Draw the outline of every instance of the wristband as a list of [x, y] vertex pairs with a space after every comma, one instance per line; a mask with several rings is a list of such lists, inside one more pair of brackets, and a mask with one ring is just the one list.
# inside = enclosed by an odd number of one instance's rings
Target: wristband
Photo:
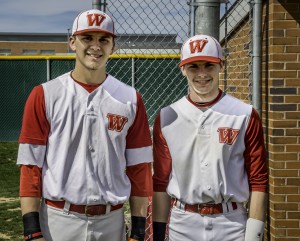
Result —
[[146, 219], [147, 218], [143, 217], [132, 216], [131, 219], [131, 225], [132, 225], [130, 238], [131, 238], [138, 241], [144, 241], [145, 235], [145, 227]]
[[256, 219], [250, 218], [247, 221], [246, 227], [245, 240], [246, 241], [261, 241], [263, 237], [264, 227], [264, 222], [261, 221]]
[[33, 240], [40, 238], [42, 238], [43, 237], [42, 232], [37, 232], [37, 233], [26, 235], [28, 236], [24, 236], [24, 240], [28, 241]]
[[162, 222], [155, 222], [154, 220], [153, 225], [153, 241], [164, 241], [165, 237], [166, 227], [166, 223]]
[[[39, 220], [39, 213], [37, 212], [32, 212], [24, 214], [22, 218], [23, 218], [24, 233], [24, 237], [28, 237], [35, 234], [40, 233], [40, 235], [42, 235]], [[35, 237], [31, 237], [28, 239], [25, 240], [32, 240], [32, 238], [36, 238]]]

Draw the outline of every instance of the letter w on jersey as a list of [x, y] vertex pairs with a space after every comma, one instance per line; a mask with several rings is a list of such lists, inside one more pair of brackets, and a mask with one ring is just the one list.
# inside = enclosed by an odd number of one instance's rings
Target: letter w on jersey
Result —
[[95, 25], [99, 27], [103, 21], [104, 21], [106, 17], [104, 15], [98, 14], [88, 14], [87, 17], [88, 21], [88, 25], [91, 26]]
[[108, 122], [108, 129], [114, 131], [121, 132], [125, 125], [128, 121], [128, 118], [126, 117], [114, 114], [109, 113], [107, 114]]
[[221, 143], [225, 143], [229, 145], [232, 145], [236, 139], [240, 131], [241, 130], [236, 129], [226, 128], [218, 128], [219, 136], [219, 142]]
[[203, 48], [204, 48], [208, 41], [206, 40], [194, 40], [196, 41], [192, 41], [189, 43], [190, 49], [190, 51], [193, 55], [196, 51], [197, 53], [202, 52]]

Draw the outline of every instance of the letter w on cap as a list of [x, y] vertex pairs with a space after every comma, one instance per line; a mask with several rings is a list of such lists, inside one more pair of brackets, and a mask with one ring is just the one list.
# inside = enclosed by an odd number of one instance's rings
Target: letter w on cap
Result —
[[208, 41], [203, 39], [199, 39], [201, 40], [196, 40], [192, 41], [189, 43], [190, 47], [190, 51], [192, 54], [196, 52], [202, 52], [203, 48], [204, 48]]
[[104, 15], [98, 14], [88, 14], [87, 17], [88, 21], [88, 25], [91, 26], [95, 25], [99, 27], [103, 21], [104, 21], [106, 17]]

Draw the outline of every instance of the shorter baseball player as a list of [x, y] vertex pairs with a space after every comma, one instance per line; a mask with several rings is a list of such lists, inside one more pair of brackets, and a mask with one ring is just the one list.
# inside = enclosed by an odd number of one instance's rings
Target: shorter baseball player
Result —
[[[154, 157], [154, 168], [153, 183], [154, 187], [153, 206], [153, 219], [154, 241], [163, 241], [166, 236], [169, 241], [261, 241], [263, 236], [268, 177], [262, 125], [257, 111], [251, 106], [223, 92], [219, 87], [219, 75], [223, 67], [221, 47], [217, 40], [210, 36], [204, 35], [197, 35], [188, 39], [182, 46], [180, 67], [183, 75], [187, 78], [190, 93], [176, 102], [162, 109], [159, 113], [155, 121], [153, 133]], [[248, 202], [248, 210], [243, 206]]]
[[125, 241], [124, 215], [123, 204], [129, 200], [131, 210], [132, 224], [130, 240], [144, 241], [145, 225], [148, 202], [148, 196], [152, 196], [152, 143], [145, 108], [140, 94], [133, 88], [121, 82], [106, 72], [106, 64], [114, 49], [115, 41], [114, 23], [110, 16], [96, 9], [80, 13], [75, 19], [69, 44], [72, 50], [76, 52], [75, 69], [33, 89], [26, 103], [19, 143], [19, 148], [17, 164], [21, 166], [20, 183], [20, 196], [24, 227], [24, 240], [53, 241]]

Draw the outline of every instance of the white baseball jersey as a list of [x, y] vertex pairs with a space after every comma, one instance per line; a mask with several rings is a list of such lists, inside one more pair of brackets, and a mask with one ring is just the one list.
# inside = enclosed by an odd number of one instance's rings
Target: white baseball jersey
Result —
[[191, 204], [212, 202], [217, 203], [232, 201], [239, 202], [248, 201], [250, 190], [266, 191], [268, 181], [262, 127], [256, 111], [250, 106], [229, 95], [224, 94], [220, 91], [218, 98], [206, 108], [201, 108], [186, 97], [161, 110], [155, 122], [154, 129], [154, 191], [167, 191], [169, 195], [178, 199], [185, 203]]
[[[139, 164], [152, 162], [152, 151], [149, 130], [138, 130], [145, 135], [143, 140], [128, 140], [128, 134], [137, 121], [137, 94], [134, 88], [128, 86], [109, 75], [105, 81], [96, 89], [90, 93], [72, 79], [70, 72], [42, 85], [44, 93], [45, 113], [50, 128], [47, 138], [47, 144], [35, 144], [32, 137], [27, 141], [25, 130], [21, 135], [17, 165], [34, 165], [42, 168], [42, 185], [43, 197], [52, 200], [65, 200], [77, 204], [104, 204], [109, 203], [113, 205], [125, 202], [129, 198], [131, 190], [131, 184], [126, 172], [126, 168]], [[144, 127], [148, 120], [144, 121], [139, 127]]]

